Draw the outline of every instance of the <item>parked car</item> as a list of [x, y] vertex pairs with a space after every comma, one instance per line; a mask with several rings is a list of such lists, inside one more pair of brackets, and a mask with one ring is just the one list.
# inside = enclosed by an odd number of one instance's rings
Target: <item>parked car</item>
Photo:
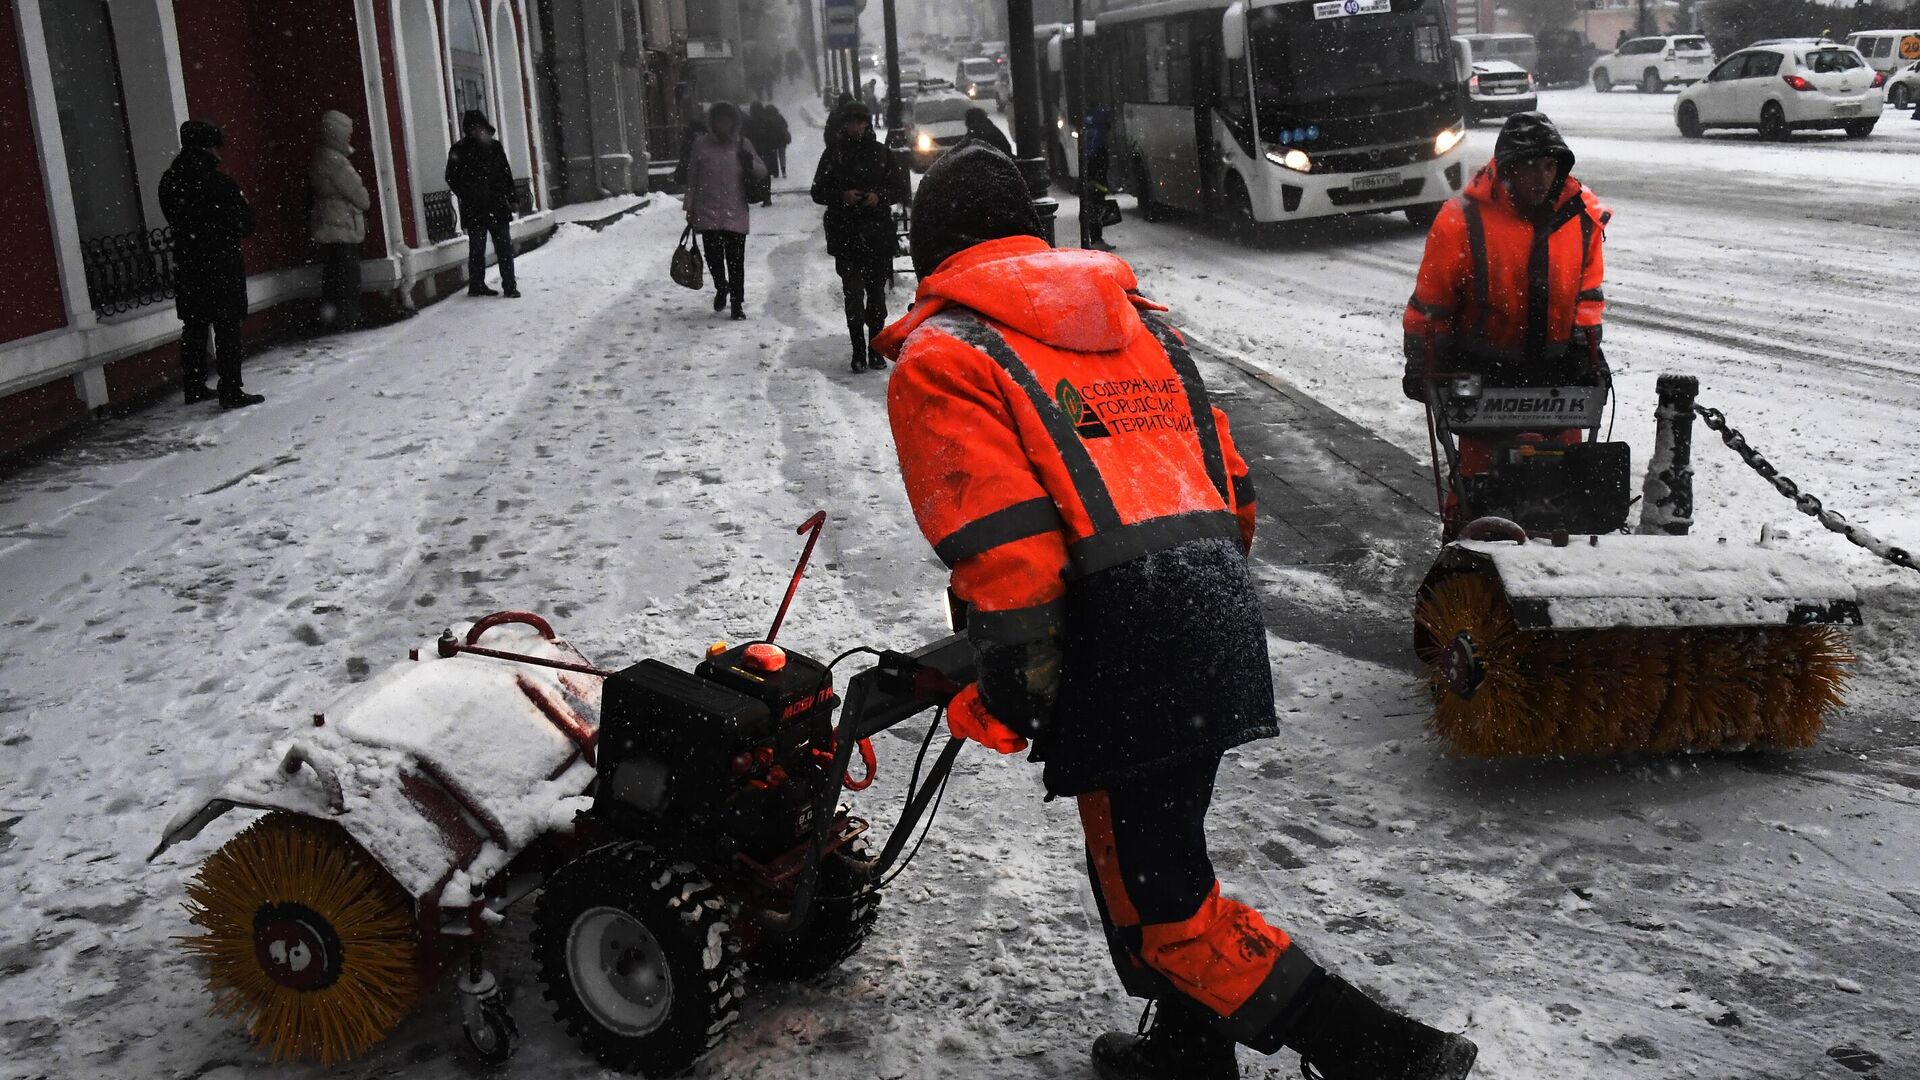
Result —
[[1850, 137], [1861, 138], [1871, 133], [1883, 110], [1885, 74], [1871, 69], [1855, 48], [1839, 45], [1775, 45], [1743, 49], [1713, 68], [1706, 79], [1682, 91], [1674, 113], [1681, 135], [1694, 139], [1710, 128], [1754, 128], [1766, 139], [1785, 139], [1791, 131], [1840, 128]]
[[917, 56], [904, 56], [899, 62], [900, 77], [903, 86], [908, 87], [927, 79], [927, 66], [925, 61]]
[[1554, 30], [1541, 35], [1537, 42], [1538, 67], [1531, 70], [1538, 86], [1558, 86], [1579, 84], [1585, 81], [1591, 64], [1600, 52], [1579, 30]]
[[1533, 35], [1521, 33], [1472, 33], [1455, 36], [1455, 40], [1466, 43], [1470, 65], [1489, 60], [1510, 61], [1529, 74], [1538, 72], [1539, 58], [1538, 48]]
[[951, 92], [934, 92], [921, 95], [908, 102], [904, 120], [908, 145], [911, 152], [911, 167], [916, 172], [924, 172], [966, 135], [965, 113], [974, 106], [974, 101], [960, 94]]
[[976, 101], [998, 100], [1000, 96], [999, 86], [1001, 66], [992, 59], [984, 56], [973, 56], [959, 62], [953, 82], [961, 94]]
[[1901, 109], [1920, 105], [1920, 61], [1914, 61], [1899, 69], [1888, 77], [1884, 89], [1888, 104], [1894, 108]]
[[1590, 66], [1589, 79], [1595, 91], [1605, 93], [1619, 85], [1632, 85], [1647, 93], [1660, 93], [1669, 85], [1690, 85], [1704, 78], [1713, 66], [1714, 54], [1708, 39], [1697, 34], [1629, 39], [1613, 52], [1601, 56]]
[[1537, 93], [1532, 75], [1516, 63], [1505, 60], [1480, 60], [1472, 63], [1472, 73], [1467, 82], [1466, 118], [1469, 124], [1485, 119], [1506, 117], [1516, 113], [1534, 110], [1537, 106]]
[[1860, 31], [1849, 35], [1846, 44], [1858, 50], [1872, 69], [1890, 74], [1914, 61], [1920, 61], [1920, 29]]

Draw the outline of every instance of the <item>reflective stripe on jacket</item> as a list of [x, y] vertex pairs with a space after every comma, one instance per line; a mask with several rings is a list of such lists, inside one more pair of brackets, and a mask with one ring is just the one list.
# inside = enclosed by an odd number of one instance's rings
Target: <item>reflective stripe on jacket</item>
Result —
[[1461, 196], [1445, 205], [1429, 232], [1416, 286], [1403, 318], [1409, 360], [1422, 361], [1431, 340], [1436, 361], [1464, 360], [1470, 363], [1536, 365], [1566, 356], [1575, 327], [1600, 326], [1604, 311], [1604, 229], [1611, 215], [1578, 179], [1566, 178], [1544, 225], [1538, 227], [1515, 209], [1490, 162]]

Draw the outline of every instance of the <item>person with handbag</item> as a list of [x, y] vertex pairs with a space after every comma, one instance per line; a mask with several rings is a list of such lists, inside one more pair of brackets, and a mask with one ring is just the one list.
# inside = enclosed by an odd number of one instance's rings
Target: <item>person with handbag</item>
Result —
[[740, 135], [741, 117], [736, 106], [722, 101], [709, 108], [706, 131], [693, 140], [687, 156], [686, 214], [689, 225], [700, 233], [715, 287], [714, 312], [726, 309], [731, 301], [731, 318], [743, 320], [745, 246], [750, 224], [750, 204], [763, 199], [771, 182], [769, 172], [750, 141]]

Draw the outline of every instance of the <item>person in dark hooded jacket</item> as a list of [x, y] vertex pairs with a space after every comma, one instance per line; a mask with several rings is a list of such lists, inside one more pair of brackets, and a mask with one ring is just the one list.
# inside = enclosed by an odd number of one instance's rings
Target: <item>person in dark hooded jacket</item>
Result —
[[[261, 403], [263, 396], [244, 391], [241, 374], [241, 325], [248, 312], [246, 273], [239, 240], [254, 232], [255, 215], [236, 182], [220, 169], [223, 132], [212, 122], [188, 119], [180, 127], [181, 150], [159, 181], [158, 197], [162, 212], [173, 231], [176, 311], [183, 325], [180, 347], [185, 401], [190, 404], [216, 397], [224, 409]], [[205, 386], [209, 339], [216, 349], [217, 390]]]
[[977, 144], [951, 151], [931, 167], [914, 198], [910, 247], [921, 280], [912, 313], [882, 333], [876, 345], [899, 359], [888, 389], [888, 411], [910, 507], [964, 604], [979, 677], [948, 705], [951, 733], [1008, 754], [1033, 746], [1048, 794], [1077, 800], [1093, 894], [1123, 987], [1154, 1002], [1154, 1022], [1140, 1034], [1104, 1033], [1091, 1048], [1099, 1080], [1237, 1080], [1236, 1042], [1270, 1054], [1287, 1045], [1326, 1080], [1464, 1080], [1478, 1052], [1472, 1043], [1397, 1014], [1320, 965], [1254, 908], [1224, 894], [1208, 855], [1205, 818], [1225, 750], [1278, 732], [1265, 629], [1246, 561], [1257, 519], [1251, 476], [1180, 335], [1139, 292], [1132, 269], [1109, 253], [1049, 249], [1016, 163]]
[[963, 139], [963, 143], [976, 143], [989, 146], [1012, 158], [1014, 153], [1013, 148], [1007, 137], [981, 107], [970, 107], [965, 111], [964, 118], [966, 133]]
[[852, 371], [886, 368], [886, 361], [868, 345], [886, 324], [886, 295], [896, 244], [891, 208], [908, 198], [907, 184], [890, 151], [874, 136], [865, 106], [855, 102], [843, 106], [834, 122], [834, 132], [818, 164], [811, 188], [811, 199], [825, 207], [825, 229], [828, 248], [842, 282], [846, 318], [852, 353]]
[[[464, 136], [449, 151], [444, 177], [449, 188], [458, 199], [462, 224], [468, 232], [470, 242], [468, 291], [470, 296], [493, 295], [518, 298], [511, 224], [517, 208], [517, 195], [506, 154], [486, 116], [478, 110], [467, 110], [462, 121]], [[485, 283], [487, 244], [490, 237], [495, 247], [502, 286], [498, 294]]]

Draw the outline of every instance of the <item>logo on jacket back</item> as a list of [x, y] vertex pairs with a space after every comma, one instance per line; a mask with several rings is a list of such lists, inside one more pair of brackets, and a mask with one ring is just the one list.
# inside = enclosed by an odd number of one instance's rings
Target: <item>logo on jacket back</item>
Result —
[[1058, 406], [1074, 426], [1077, 433], [1083, 440], [1108, 437], [1111, 433], [1090, 405], [1068, 379], [1062, 378], [1055, 388], [1055, 399]]

